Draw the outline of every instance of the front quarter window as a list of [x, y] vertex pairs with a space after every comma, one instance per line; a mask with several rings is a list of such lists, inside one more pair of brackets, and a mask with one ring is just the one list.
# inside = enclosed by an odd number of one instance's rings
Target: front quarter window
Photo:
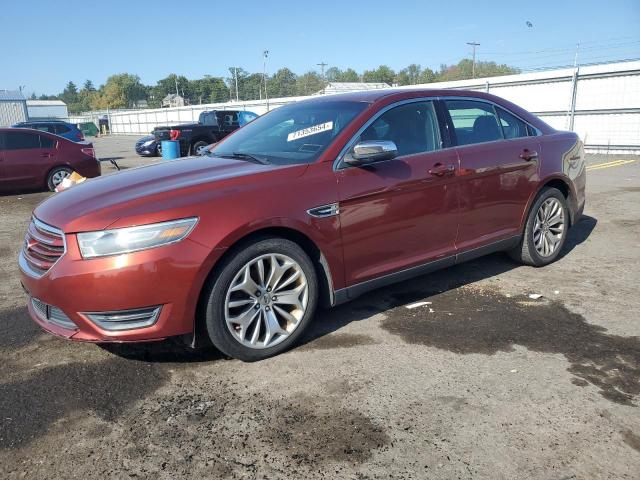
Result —
[[323, 100], [297, 103], [281, 107], [250, 122], [232, 136], [222, 142], [211, 151], [210, 156], [233, 156], [239, 153], [261, 157], [276, 165], [313, 163], [341, 131], [361, 112], [367, 107], [369, 103], [348, 101], [327, 101]]

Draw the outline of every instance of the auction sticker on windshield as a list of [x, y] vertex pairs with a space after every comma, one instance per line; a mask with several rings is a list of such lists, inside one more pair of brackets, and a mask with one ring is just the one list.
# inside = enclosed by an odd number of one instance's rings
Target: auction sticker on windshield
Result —
[[289, 133], [287, 137], [287, 141], [289, 142], [305, 137], [317, 134], [323, 132], [328, 131], [333, 129], [333, 123], [334, 122], [330, 121], [325, 123], [312, 126], [304, 129]]

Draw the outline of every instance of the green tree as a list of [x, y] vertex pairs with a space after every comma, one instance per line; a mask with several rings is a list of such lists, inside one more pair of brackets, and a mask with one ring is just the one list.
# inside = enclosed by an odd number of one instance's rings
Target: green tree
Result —
[[178, 93], [186, 99], [193, 100], [191, 88], [189, 80], [186, 77], [177, 75], [173, 73], [158, 81], [155, 87], [148, 94], [153, 105], [154, 106], [160, 106], [163, 99], [169, 94], [176, 94], [176, 83], [177, 85]]
[[140, 78], [136, 75], [124, 73], [110, 76], [103, 87], [101, 87], [100, 96], [94, 100], [102, 108], [132, 108], [135, 102], [146, 98], [147, 90], [145, 86], [140, 82]]
[[[437, 76], [437, 81], [447, 81], [469, 79], [473, 77], [473, 64], [471, 59], [463, 59], [455, 65], [442, 65]], [[505, 64], [499, 64], [489, 61], [476, 62], [475, 71], [475, 77], [480, 78], [503, 75], [507, 75], [519, 73], [518, 69], [509, 66]]]
[[296, 85], [297, 75], [287, 68], [280, 69], [268, 80], [267, 89], [270, 98], [294, 96], [296, 93]]
[[63, 91], [60, 95], [60, 99], [63, 101], [71, 108], [72, 105], [78, 102], [78, 91], [76, 85], [70, 80]]
[[190, 99], [192, 104], [212, 103], [223, 102], [229, 100], [229, 91], [222, 78], [205, 75], [203, 78], [189, 81], [189, 86], [188, 90], [191, 92], [192, 98]]
[[87, 92], [92, 92], [96, 91], [96, 90], [91, 80], [87, 79], [84, 83], [82, 90], [86, 91]]
[[376, 83], [380, 82], [389, 84], [389, 85], [393, 84], [396, 76], [394, 71], [386, 65], [381, 65], [375, 70], [368, 70], [363, 73], [362, 77], [362, 81], [366, 83]]
[[360, 77], [356, 71], [350, 68], [343, 71], [336, 67], [332, 67], [326, 71], [325, 77], [328, 82], [360, 82]]
[[324, 88], [325, 83], [317, 72], [313, 71], [309, 71], [302, 75], [297, 77], [296, 82], [296, 95], [301, 96], [309, 95], [314, 94], [318, 92]]
[[420, 65], [416, 64], [412, 64], [407, 67], [403, 69], [398, 72], [395, 78], [395, 82], [399, 85], [415, 85], [420, 83], [422, 73], [422, 69]]

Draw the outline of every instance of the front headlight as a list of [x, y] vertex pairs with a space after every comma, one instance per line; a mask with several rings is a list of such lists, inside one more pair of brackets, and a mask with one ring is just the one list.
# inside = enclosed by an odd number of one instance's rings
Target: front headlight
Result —
[[147, 147], [154, 143], [156, 141], [154, 140], [149, 140], [145, 142], [142, 145], [142, 146]]
[[183, 239], [189, 234], [199, 220], [195, 217], [173, 221], [116, 229], [81, 233], [77, 234], [79, 248], [83, 258], [90, 258], [128, 253], [153, 248], [177, 242]]

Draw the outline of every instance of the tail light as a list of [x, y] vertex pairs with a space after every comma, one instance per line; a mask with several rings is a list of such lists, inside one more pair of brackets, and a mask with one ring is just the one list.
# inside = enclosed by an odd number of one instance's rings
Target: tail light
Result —
[[81, 150], [84, 154], [94, 158], [96, 158], [95, 156], [95, 152], [94, 148], [90, 147], [86, 147], [88, 148], [81, 148]]
[[171, 140], [177, 140], [180, 136], [180, 130], [171, 129], [169, 133], [170, 139]]

